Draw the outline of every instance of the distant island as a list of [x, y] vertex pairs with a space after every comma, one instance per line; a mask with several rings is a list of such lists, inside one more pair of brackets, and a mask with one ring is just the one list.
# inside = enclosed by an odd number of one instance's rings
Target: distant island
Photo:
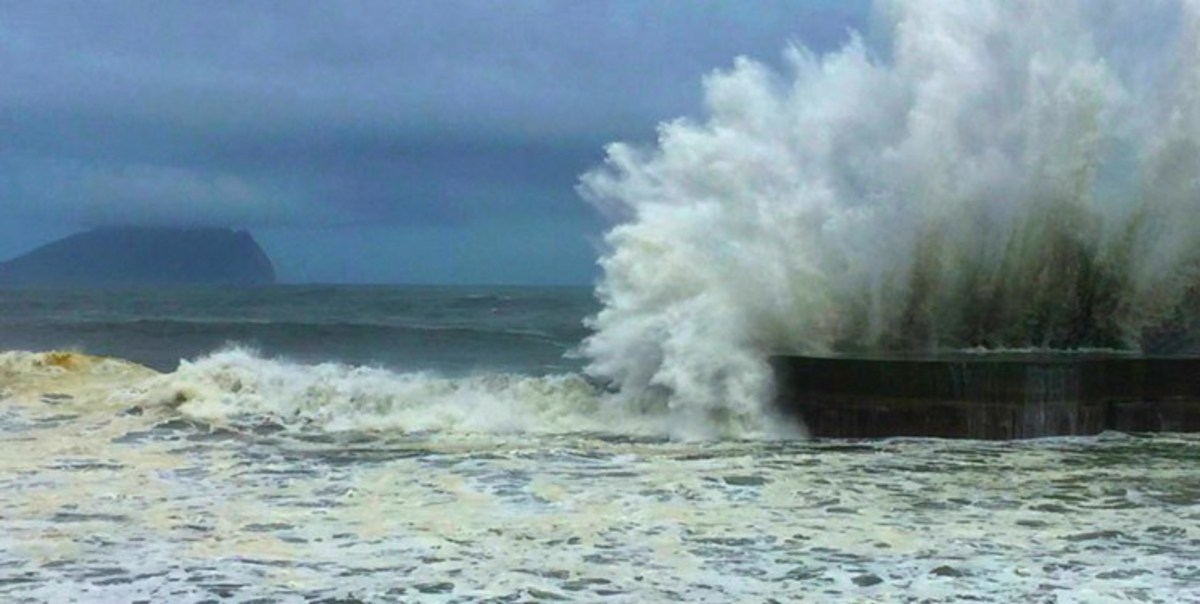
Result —
[[42, 246], [26, 254], [0, 264], [0, 286], [101, 286], [105, 285], [190, 284], [248, 285], [275, 283], [275, 272], [272, 262], [249, 233], [225, 228], [106, 227], [75, 234]]

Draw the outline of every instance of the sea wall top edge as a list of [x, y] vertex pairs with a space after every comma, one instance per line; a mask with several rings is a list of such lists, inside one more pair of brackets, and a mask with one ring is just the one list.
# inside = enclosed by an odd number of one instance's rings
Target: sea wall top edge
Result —
[[1200, 354], [1145, 354], [1135, 351], [1098, 350], [1076, 351], [1039, 351], [947, 351], [928, 353], [896, 353], [892, 352], [817, 354], [778, 353], [769, 356], [773, 362], [791, 359], [798, 360], [862, 362], [927, 363], [952, 363], [983, 364], [1006, 363], [1062, 364], [1104, 361], [1179, 361], [1194, 360], [1200, 363]]

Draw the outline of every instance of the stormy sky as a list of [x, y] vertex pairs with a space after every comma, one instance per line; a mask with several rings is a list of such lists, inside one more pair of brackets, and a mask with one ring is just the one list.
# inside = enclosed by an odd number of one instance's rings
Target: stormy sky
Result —
[[99, 225], [130, 224], [227, 226], [250, 229], [272, 256], [284, 281], [301, 282], [587, 284], [595, 278], [595, 241], [606, 224], [573, 190], [580, 174], [603, 161], [603, 144], [617, 140], [653, 142], [656, 123], [701, 111], [700, 78], [743, 54], [777, 65], [782, 48], [791, 41], [822, 52], [838, 46], [866, 21], [866, 0], [651, 1], [459, 1], [249, 2], [0, 0], [0, 258], [8, 258], [71, 232]]

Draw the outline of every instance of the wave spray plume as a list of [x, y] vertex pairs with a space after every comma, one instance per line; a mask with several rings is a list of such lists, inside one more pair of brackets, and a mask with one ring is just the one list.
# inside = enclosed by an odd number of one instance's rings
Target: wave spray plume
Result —
[[766, 360], [771, 353], [925, 352], [970, 348], [1109, 348], [1177, 352], [1195, 345], [1200, 259], [1200, 2], [948, 2], [920, 0], [876, 6], [880, 34], [869, 44], [855, 34], [841, 50], [824, 56], [796, 46], [786, 49], [781, 70], [744, 58], [703, 81], [707, 116], [701, 121], [681, 119], [660, 125], [656, 146], [609, 145], [606, 164], [582, 177], [582, 194], [618, 222], [606, 235], [598, 295], [604, 305], [580, 351], [590, 360], [588, 372], [615, 381], [625, 397], [664, 406], [699, 425], [736, 426], [741, 433], [770, 432], [771, 379]]

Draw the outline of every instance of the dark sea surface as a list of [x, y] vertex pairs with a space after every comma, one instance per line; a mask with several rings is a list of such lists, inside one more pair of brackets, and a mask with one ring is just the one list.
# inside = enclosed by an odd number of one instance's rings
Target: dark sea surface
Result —
[[306, 362], [330, 361], [383, 366], [400, 370], [434, 370], [455, 373], [477, 370], [509, 370], [540, 374], [577, 369], [580, 363], [564, 360], [563, 354], [587, 335], [581, 319], [599, 309], [590, 289], [582, 287], [535, 288], [471, 287], [280, 286], [256, 288], [19, 289], [4, 291], [0, 301], [0, 347], [11, 350], [76, 349], [92, 354], [120, 357], [164, 371], [174, 370], [180, 359], [195, 358], [232, 344], [253, 348], [264, 355]]
[[567, 355], [588, 333], [583, 319], [599, 310], [589, 290], [565, 288], [272, 287], [259, 289], [17, 290], [0, 292], [0, 488], [0, 602], [533, 602], [829, 602], [1200, 602], [1200, 438], [1190, 435], [1124, 435], [997, 442], [897, 439], [876, 441], [681, 439], [672, 428], [687, 400], [667, 409], [625, 402], [580, 374], [584, 361]]

